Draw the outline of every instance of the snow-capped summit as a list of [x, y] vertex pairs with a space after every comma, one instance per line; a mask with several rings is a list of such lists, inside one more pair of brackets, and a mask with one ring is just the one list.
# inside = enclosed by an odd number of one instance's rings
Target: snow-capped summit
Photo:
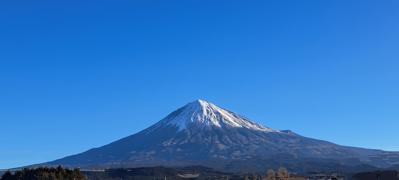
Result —
[[181, 130], [185, 129], [191, 125], [204, 127], [235, 128], [244, 128], [258, 131], [273, 132], [278, 131], [263, 126], [258, 124], [251, 121], [246, 118], [224, 109], [204, 100], [200, 99], [187, 104], [183, 107], [172, 113], [161, 121], [169, 125], [175, 125]]

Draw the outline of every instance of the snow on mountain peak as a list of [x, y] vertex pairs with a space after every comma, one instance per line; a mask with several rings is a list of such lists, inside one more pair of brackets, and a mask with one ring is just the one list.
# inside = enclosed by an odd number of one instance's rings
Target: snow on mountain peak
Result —
[[258, 124], [251, 121], [246, 118], [224, 109], [204, 100], [199, 99], [188, 104], [181, 108], [171, 115], [165, 118], [164, 121], [168, 124], [176, 126], [181, 130], [186, 129], [189, 125], [204, 126], [210, 127], [209, 126], [221, 128], [225, 127], [238, 128], [243, 128], [260, 131], [269, 132], [276, 132], [276, 130], [271, 129]]

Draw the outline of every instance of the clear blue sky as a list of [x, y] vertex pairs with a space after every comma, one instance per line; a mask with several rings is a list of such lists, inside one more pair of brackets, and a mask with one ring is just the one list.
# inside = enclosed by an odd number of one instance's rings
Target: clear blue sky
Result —
[[146, 128], [180, 106], [199, 98], [204, 99], [248, 117], [264, 125], [278, 129], [290, 129], [302, 135], [335, 142], [339, 144], [399, 151], [399, 0], [384, 0], [288, 1], [230, 1], [201, 0], [161, 1], [152, 0], [122, 1], [32, 1], [4, 0], [0, 5], [0, 168], [7, 168], [52, 160], [103, 145]]

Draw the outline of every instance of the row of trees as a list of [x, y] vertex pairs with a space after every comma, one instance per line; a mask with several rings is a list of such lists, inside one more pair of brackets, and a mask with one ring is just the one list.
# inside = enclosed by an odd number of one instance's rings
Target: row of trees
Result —
[[[82, 180], [86, 179], [85, 175], [78, 169], [71, 169], [63, 168], [60, 166], [56, 168], [47, 168], [47, 167], [32, 169], [26, 168], [22, 170], [14, 172], [13, 173], [9, 171], [4, 174], [3, 175], [0, 180]], [[260, 175], [252, 175], [240, 176], [245, 180], [301, 180], [304, 178], [296, 177], [292, 177], [286, 168], [280, 168], [276, 171], [271, 169], [266, 172], [266, 174]], [[229, 177], [225, 177], [225, 179], [230, 179]]]
[[274, 170], [270, 169], [267, 171], [266, 175], [265, 180], [284, 180], [290, 178], [290, 175], [287, 169], [283, 168], [279, 168], [279, 169], [276, 173]]
[[305, 178], [299, 177], [291, 177], [290, 173], [289, 172], [286, 168], [279, 168], [277, 171], [277, 172], [272, 169], [269, 169], [266, 173], [265, 175], [248, 175], [244, 177], [244, 180], [301, 180]]
[[1, 178], [1, 180], [83, 180], [86, 178], [85, 177], [82, 172], [78, 169], [71, 169], [63, 168], [60, 166], [56, 167], [58, 168], [49, 168], [45, 167], [33, 169], [27, 168], [25, 168], [22, 170], [14, 172], [7, 171]]

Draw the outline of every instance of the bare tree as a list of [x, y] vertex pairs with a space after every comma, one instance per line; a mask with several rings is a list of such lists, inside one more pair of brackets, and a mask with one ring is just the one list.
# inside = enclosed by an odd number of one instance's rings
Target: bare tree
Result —
[[289, 173], [287, 169], [283, 167], [279, 168], [279, 169], [277, 173], [277, 178], [283, 180], [288, 179], [289, 177]]
[[274, 170], [270, 169], [269, 169], [266, 174], [266, 178], [265, 176], [264, 180], [276, 180], [276, 174]]
[[244, 180], [249, 180], [249, 178], [246, 174], [244, 177]]

